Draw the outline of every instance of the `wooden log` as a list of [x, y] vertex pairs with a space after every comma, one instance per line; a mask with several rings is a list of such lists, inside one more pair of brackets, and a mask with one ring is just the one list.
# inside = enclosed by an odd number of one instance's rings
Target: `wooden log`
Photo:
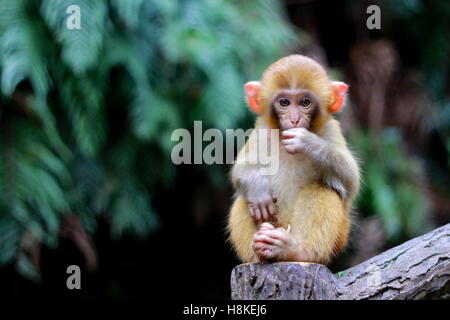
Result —
[[268, 299], [285, 300], [306, 300], [335, 299], [337, 295], [335, 283], [335, 276], [330, 272], [328, 268], [321, 264], [301, 263], [251, 263], [237, 266], [233, 271], [231, 279], [232, 287], [232, 299], [255, 300], [264, 300]]
[[293, 263], [289, 262], [273, 263], [255, 263], [239, 265], [233, 269], [231, 279], [232, 300], [257, 300], [261, 299], [292, 300], [324, 300], [343, 299], [347, 300], [362, 299], [401, 299], [450, 298], [450, 223], [424, 235], [413, 239], [404, 243], [349, 269], [333, 275], [329, 269], [323, 265], [310, 263]]

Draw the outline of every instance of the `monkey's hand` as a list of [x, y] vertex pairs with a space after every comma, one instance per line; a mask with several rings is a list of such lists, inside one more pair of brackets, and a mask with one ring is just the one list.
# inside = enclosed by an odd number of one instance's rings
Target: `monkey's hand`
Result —
[[285, 147], [286, 151], [292, 154], [303, 152], [307, 152], [311, 150], [319, 150], [325, 147], [326, 143], [322, 138], [304, 128], [292, 128], [282, 132], [282, 145]]
[[251, 245], [258, 261], [302, 261], [303, 256], [301, 247], [296, 237], [283, 228], [277, 228], [269, 223], [263, 223], [253, 237]]
[[276, 221], [276, 205], [277, 199], [273, 194], [268, 180], [266, 176], [261, 176], [256, 179], [252, 185], [248, 188], [246, 196], [250, 216], [256, 221]]

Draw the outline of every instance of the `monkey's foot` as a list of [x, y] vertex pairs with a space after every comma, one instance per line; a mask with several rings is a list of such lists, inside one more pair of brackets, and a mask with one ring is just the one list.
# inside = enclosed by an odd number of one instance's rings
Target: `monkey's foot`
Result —
[[271, 223], [263, 223], [260, 228], [255, 234], [252, 241], [252, 247], [258, 261], [298, 261], [299, 248], [298, 243], [294, 236], [286, 231], [284, 228], [275, 228]]

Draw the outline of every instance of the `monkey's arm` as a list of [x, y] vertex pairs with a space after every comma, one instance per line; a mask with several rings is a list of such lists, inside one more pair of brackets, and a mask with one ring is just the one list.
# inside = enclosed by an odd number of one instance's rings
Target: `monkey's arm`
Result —
[[325, 125], [323, 135], [319, 136], [302, 128], [290, 129], [283, 133], [284, 138], [283, 143], [287, 151], [291, 153], [304, 152], [310, 156], [320, 167], [323, 174], [323, 178], [325, 183], [338, 192], [343, 199], [352, 199], [358, 191], [360, 182], [360, 177], [359, 166], [349, 150], [340, 129], [339, 124], [336, 120], [331, 120]]
[[269, 220], [274, 218], [276, 214], [274, 203], [276, 201], [272, 193], [272, 190], [269, 179], [264, 173], [264, 167], [260, 164], [249, 163], [249, 159], [257, 153], [257, 150], [253, 150], [252, 148], [257, 146], [256, 140], [258, 136], [255, 129], [250, 136], [248, 141], [239, 153], [237, 157], [236, 162], [231, 172], [232, 182], [234, 187], [238, 194], [243, 196], [246, 200], [248, 205], [250, 215], [256, 220]]

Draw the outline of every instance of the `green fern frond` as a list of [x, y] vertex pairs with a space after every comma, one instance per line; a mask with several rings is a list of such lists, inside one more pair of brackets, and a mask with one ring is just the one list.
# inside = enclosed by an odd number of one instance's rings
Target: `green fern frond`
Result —
[[159, 223], [159, 222], [150, 203], [148, 195], [144, 190], [134, 183], [130, 183], [121, 186], [118, 192], [116, 200], [113, 202], [111, 210], [112, 235], [117, 238], [121, 237], [125, 233], [133, 232], [138, 235], [142, 236], [155, 229]]
[[50, 84], [50, 80], [47, 69], [46, 62], [46, 54], [45, 50], [46, 44], [41, 26], [31, 20], [24, 20], [16, 23], [5, 31], [1, 36], [0, 55], [2, 68], [1, 79], [1, 90], [4, 95], [8, 96], [12, 94], [18, 84], [25, 79], [29, 79], [37, 95], [44, 96], [47, 94]]
[[111, 3], [121, 20], [125, 23], [126, 27], [132, 29], [136, 29], [140, 21], [141, 21], [140, 16], [144, 0], [112, 0]]
[[[72, 0], [0, 0], [0, 94], [7, 101], [8, 109], [2, 116], [0, 137], [0, 264], [17, 260], [18, 244], [24, 232], [31, 232], [36, 240], [54, 248], [58, 243], [59, 225], [64, 214], [77, 214], [88, 232], [95, 232], [97, 218], [102, 215], [110, 218], [112, 235], [119, 237], [126, 233], [144, 235], [158, 227], [158, 218], [150, 200], [155, 186], [168, 188], [178, 172], [170, 160], [172, 144], [171, 133], [178, 128], [192, 128], [192, 120], [204, 120], [205, 127], [233, 128], [245, 115], [242, 86], [282, 53], [292, 30], [283, 20], [277, 0], [237, 1]], [[81, 29], [70, 30], [66, 23], [69, 15], [66, 11], [69, 5], [78, 5], [81, 13]], [[30, 277], [36, 277], [30, 261], [20, 255], [19, 270]], [[210, 179], [220, 184], [221, 167], [202, 169]], [[10, 99], [19, 86], [28, 99], [15, 110], [16, 99]]]
[[142, 139], [150, 139], [158, 136], [158, 133], [166, 127], [170, 130], [176, 129], [181, 123], [175, 107], [171, 102], [160, 97], [149, 89], [147, 90], [138, 88], [137, 99], [131, 104], [131, 115], [133, 131], [135, 132], [136, 136]]
[[106, 132], [106, 124], [103, 111], [103, 98], [102, 87], [96, 84], [94, 80], [88, 77], [77, 78], [68, 75], [64, 78], [65, 84], [60, 90], [61, 99], [68, 115], [73, 135], [81, 152], [88, 156], [94, 155], [98, 152], [105, 140]]
[[55, 35], [56, 38], [62, 46], [62, 59], [72, 70], [76, 74], [81, 74], [95, 66], [98, 61], [102, 49], [105, 30], [105, 24], [107, 16], [107, 8], [105, 0], [89, 1], [91, 0], [77, 0], [71, 1], [70, 5], [77, 5], [80, 9], [80, 13], [81, 29], [69, 29], [66, 24], [68, 16], [66, 12], [68, 5], [67, 1], [61, 0], [43, 0], [41, 8], [41, 12], [44, 19]]
[[1, 245], [0, 256], [0, 265], [5, 265], [13, 262], [17, 255], [23, 230], [20, 224], [16, 221], [10, 216], [5, 213], [4, 206], [2, 209], [3, 214], [0, 214], [0, 241]]

